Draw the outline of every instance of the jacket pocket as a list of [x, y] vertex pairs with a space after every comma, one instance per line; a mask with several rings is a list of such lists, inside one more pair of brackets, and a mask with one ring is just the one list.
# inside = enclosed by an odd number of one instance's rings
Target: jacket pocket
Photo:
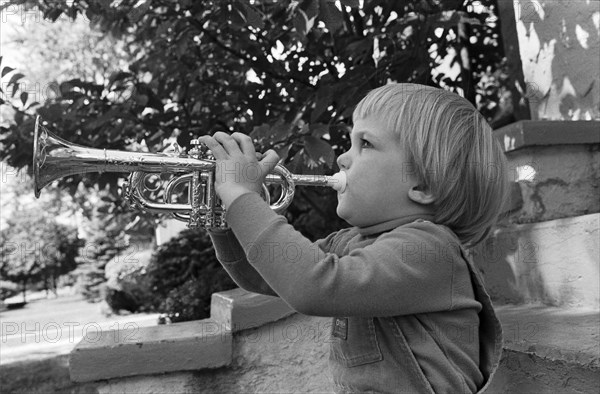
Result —
[[[330, 360], [338, 363], [346, 367], [353, 367], [374, 362], [381, 361], [383, 358], [378, 342], [373, 318], [350, 317], [342, 320], [346, 320], [346, 330], [339, 330], [340, 323], [338, 318], [333, 318], [330, 352]], [[336, 326], [338, 329], [336, 333]]]

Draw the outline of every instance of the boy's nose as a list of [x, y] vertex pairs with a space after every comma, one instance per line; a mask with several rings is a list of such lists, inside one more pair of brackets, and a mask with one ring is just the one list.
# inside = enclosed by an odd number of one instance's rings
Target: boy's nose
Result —
[[350, 160], [348, 152], [346, 152], [337, 157], [337, 163], [340, 168], [345, 170], [348, 168]]

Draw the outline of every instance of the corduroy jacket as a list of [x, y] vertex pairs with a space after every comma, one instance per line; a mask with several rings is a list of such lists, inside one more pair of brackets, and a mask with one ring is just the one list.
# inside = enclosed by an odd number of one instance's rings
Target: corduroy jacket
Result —
[[249, 193], [238, 197], [228, 209], [227, 218], [231, 231], [209, 231], [219, 260], [239, 286], [251, 291], [280, 297], [298, 312], [309, 315], [333, 317], [330, 347], [330, 367], [336, 392], [474, 393], [484, 391], [499, 364], [502, 347], [501, 327], [479, 273], [454, 233], [446, 227], [432, 223], [428, 217], [405, 217], [366, 228], [348, 228], [334, 233], [322, 240], [312, 243], [289, 225], [284, 217], [274, 213], [257, 194]]

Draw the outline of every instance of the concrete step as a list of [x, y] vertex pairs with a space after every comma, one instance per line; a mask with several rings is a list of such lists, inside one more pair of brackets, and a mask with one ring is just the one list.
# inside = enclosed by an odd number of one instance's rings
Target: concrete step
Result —
[[562, 308], [531, 304], [524, 305], [502, 305], [495, 308], [503, 326], [504, 338], [504, 351], [501, 365], [487, 393], [600, 393], [600, 311], [592, 308]]

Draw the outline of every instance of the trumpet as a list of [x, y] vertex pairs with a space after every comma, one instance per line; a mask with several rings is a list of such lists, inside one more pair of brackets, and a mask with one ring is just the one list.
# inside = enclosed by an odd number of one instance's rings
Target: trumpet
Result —
[[[188, 222], [189, 228], [227, 228], [225, 217], [226, 210], [215, 192], [214, 185], [216, 162], [209, 149], [197, 140], [191, 140], [192, 147], [187, 154], [176, 142], [161, 153], [149, 153], [89, 148], [68, 142], [46, 129], [38, 115], [35, 123], [33, 163], [34, 192], [38, 199], [42, 189], [53, 181], [67, 176], [95, 172], [120, 172], [131, 173], [122, 187], [122, 196], [132, 205], [146, 212], [171, 214], [175, 219]], [[330, 187], [343, 192], [346, 186], [345, 172], [339, 172], [331, 176], [319, 175], [298, 175], [290, 173], [283, 165], [277, 164], [272, 173], [268, 174], [263, 185], [263, 197], [275, 212], [280, 213], [290, 205], [293, 199], [296, 185]], [[165, 185], [162, 202], [152, 201], [144, 196], [147, 178], [158, 174], [177, 174]], [[183, 185], [188, 191], [188, 203], [174, 202], [176, 195], [175, 190]], [[281, 193], [275, 203], [271, 204], [271, 197], [267, 185], [281, 185]]]

